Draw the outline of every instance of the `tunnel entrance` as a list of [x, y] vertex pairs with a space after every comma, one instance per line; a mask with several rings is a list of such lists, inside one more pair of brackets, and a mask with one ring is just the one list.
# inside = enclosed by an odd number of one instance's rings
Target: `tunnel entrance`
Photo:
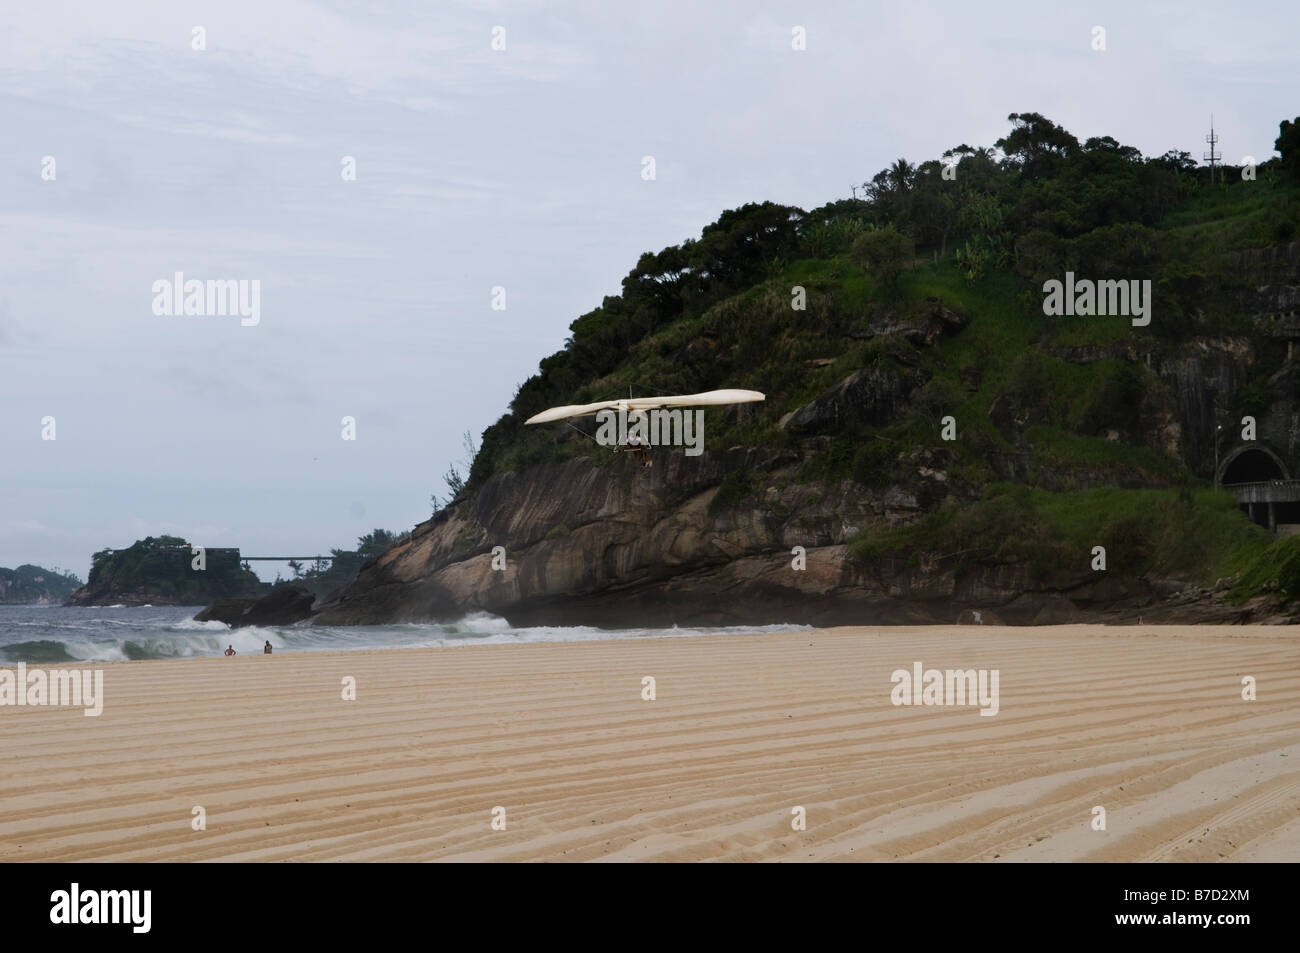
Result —
[[1290, 479], [1281, 460], [1269, 450], [1259, 447], [1247, 447], [1235, 451], [1224, 460], [1220, 470], [1219, 484], [1226, 485]]

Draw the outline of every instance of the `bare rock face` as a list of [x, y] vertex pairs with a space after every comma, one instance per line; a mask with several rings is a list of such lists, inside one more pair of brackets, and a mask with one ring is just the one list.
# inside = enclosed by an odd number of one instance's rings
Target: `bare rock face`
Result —
[[781, 423], [784, 430], [811, 434], [837, 431], [849, 423], [860, 421], [878, 425], [888, 422], [901, 410], [908, 395], [923, 381], [913, 372], [904, 372], [897, 369], [872, 367], [857, 371], [794, 412]]
[[[320, 608], [314, 623], [336, 625], [455, 620], [478, 610], [503, 616], [514, 625], [591, 625], [615, 628], [685, 625], [814, 624], [948, 624], [973, 621], [967, 610], [979, 611], [984, 624], [1046, 624], [1135, 620], [1143, 611], [1163, 620], [1241, 621], [1253, 612], [1218, 601], [1211, 593], [1181, 593], [1177, 584], [1113, 575], [1099, 581], [1084, 562], [1078, 571], [1035, 575], [1026, 564], [994, 563], [955, 570], [942, 561], [887, 556], [864, 563], [853, 558], [846, 543], [865, 525], [917, 517], [897, 510], [893, 487], [875, 492], [852, 482], [795, 484], [780, 478], [794, 469], [782, 451], [735, 450], [690, 459], [675, 451], [659, 452], [648, 470], [620, 457], [605, 465], [584, 457], [491, 477], [475, 499], [444, 511], [362, 569], [356, 581]], [[750, 473], [751, 493], [722, 508], [711, 505], [726, 472]]]
[[[517, 624], [588, 624], [614, 626], [859, 621], [866, 595], [861, 568], [848, 558], [845, 543], [862, 526], [884, 516], [884, 500], [852, 485], [792, 484], [775, 476], [795, 458], [787, 451], [734, 450], [691, 459], [676, 451], [657, 453], [654, 466], [645, 470], [621, 458], [604, 466], [583, 458], [490, 478], [474, 501], [443, 512], [361, 571], [355, 583], [322, 607], [316, 619], [321, 625], [453, 619], [477, 610], [500, 614]], [[732, 470], [750, 474], [755, 483], [748, 496], [725, 508], [710, 507], [723, 477]]]
[[850, 332], [850, 337], [868, 340], [877, 337], [900, 336], [916, 347], [930, 346], [942, 336], [956, 333], [969, 323], [969, 318], [953, 311], [944, 305], [936, 298], [930, 297], [919, 311], [914, 309], [902, 314], [897, 314], [888, 309], [874, 316], [863, 329]]
[[310, 617], [315, 595], [302, 586], [294, 584], [285, 584], [276, 587], [266, 596], [255, 599], [249, 598], [223, 599], [217, 601], [193, 617], [195, 621], [220, 621], [234, 628], [249, 626], [274, 626], [289, 625]]
[[[602, 464], [583, 458], [492, 476], [473, 501], [448, 510], [416, 528], [411, 537], [364, 567], [355, 583], [321, 608], [316, 620], [323, 624], [451, 619], [476, 610], [504, 615], [513, 622], [615, 625], [660, 625], [674, 622], [756, 620], [774, 611], [780, 619], [813, 593], [842, 584], [842, 554], [821, 563], [810, 554], [843, 543], [871, 514], [864, 502], [831, 495], [818, 485], [792, 485], [780, 490], [758, 484], [736, 506], [710, 514], [710, 505], [726, 472], [748, 472], [760, 484], [795, 455], [782, 451], [735, 450], [691, 458], [678, 451], [655, 452], [653, 467], [642, 468], [621, 456]], [[810, 571], [792, 569], [795, 545], [806, 547]], [[735, 592], [719, 600], [720, 585]]]

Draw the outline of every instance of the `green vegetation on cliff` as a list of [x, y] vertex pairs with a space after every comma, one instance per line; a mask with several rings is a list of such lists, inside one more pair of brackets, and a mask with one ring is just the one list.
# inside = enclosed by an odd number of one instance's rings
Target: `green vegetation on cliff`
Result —
[[1236, 601], [1243, 601], [1260, 592], [1275, 595], [1280, 601], [1289, 602], [1300, 600], [1300, 537], [1293, 536], [1276, 540], [1266, 547], [1244, 547], [1233, 555], [1228, 568], [1234, 573], [1235, 585], [1231, 594]]
[[928, 558], [943, 562], [959, 571], [982, 560], [1026, 563], [1041, 580], [1057, 569], [1080, 571], [1094, 564], [1094, 547], [1104, 547], [1107, 570], [1142, 576], [1189, 576], [1206, 579], [1226, 571], [1242, 553], [1263, 551], [1269, 539], [1268, 532], [1241, 517], [1230, 494], [1213, 490], [1128, 490], [1104, 488], [1072, 493], [1055, 493], [1014, 484], [997, 484], [987, 487], [980, 499], [937, 509], [908, 527], [874, 527], [859, 534], [851, 544], [856, 556], [868, 560], [903, 552], [911, 559]]

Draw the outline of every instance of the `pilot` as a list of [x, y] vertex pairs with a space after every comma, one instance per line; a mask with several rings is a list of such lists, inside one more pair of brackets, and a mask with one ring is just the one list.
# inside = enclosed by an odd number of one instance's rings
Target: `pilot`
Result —
[[650, 467], [652, 463], [648, 449], [643, 442], [639, 434], [634, 432], [628, 435], [627, 440], [627, 449], [635, 454], [642, 467]]

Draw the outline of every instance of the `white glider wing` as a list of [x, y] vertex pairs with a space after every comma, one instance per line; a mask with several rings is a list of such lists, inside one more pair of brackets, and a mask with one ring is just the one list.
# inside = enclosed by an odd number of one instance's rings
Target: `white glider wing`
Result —
[[593, 414], [603, 409], [617, 409], [620, 402], [616, 400], [600, 402], [584, 405], [570, 405], [554, 407], [537, 414], [525, 421], [525, 425], [552, 422], [566, 418], [584, 416]]
[[733, 389], [706, 392], [692, 395], [640, 398], [632, 398], [626, 402], [629, 410], [645, 410], [661, 407], [732, 404], [765, 400], [765, 395], [757, 391]]
[[691, 395], [636, 398], [605, 401], [582, 405], [569, 405], [550, 408], [525, 420], [526, 425], [552, 422], [567, 418], [591, 415], [605, 409], [632, 411], [648, 410], [663, 407], [673, 407], [707, 405], [721, 405], [765, 400], [765, 395], [757, 391], [734, 389], [725, 389]]

